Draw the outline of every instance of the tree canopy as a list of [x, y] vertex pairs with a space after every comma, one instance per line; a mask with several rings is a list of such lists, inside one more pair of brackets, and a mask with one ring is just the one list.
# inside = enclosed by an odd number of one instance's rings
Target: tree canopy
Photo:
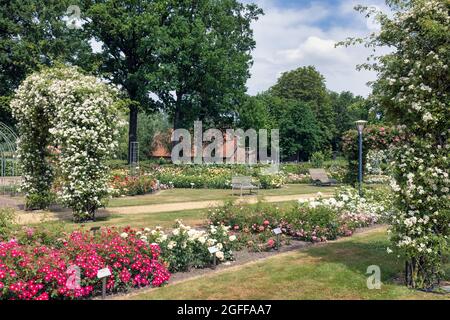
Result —
[[87, 9], [88, 22], [86, 28], [94, 38], [101, 42], [103, 46], [101, 72], [109, 79], [123, 88], [127, 93], [130, 100], [130, 142], [137, 140], [137, 115], [140, 108], [146, 111], [163, 110], [172, 118], [174, 128], [183, 127], [190, 128], [196, 119], [211, 122], [232, 121], [231, 111], [236, 103], [241, 101], [246, 90], [245, 83], [249, 76], [249, 69], [251, 62], [251, 51], [255, 45], [250, 24], [263, 12], [254, 5], [244, 5], [235, 0], [219, 0], [182, 1], [178, 0], [136, 1], [103, 0], [93, 2]]
[[287, 160], [294, 160], [299, 161], [308, 159], [314, 151], [319, 150], [321, 146], [321, 131], [310, 105], [304, 102], [297, 102], [287, 100], [284, 114], [279, 121], [280, 133], [280, 148], [284, 158]]
[[312, 109], [321, 130], [321, 138], [324, 143], [329, 145], [332, 139], [335, 130], [334, 117], [332, 108], [326, 86], [324, 76], [313, 66], [306, 66], [282, 74], [275, 85], [269, 91], [274, 95], [282, 98], [296, 101], [309, 103]]
[[49, 0], [44, 3], [28, 0], [24, 1], [10, 0], [0, 2], [0, 120], [12, 124], [11, 112], [9, 108], [10, 98], [13, 92], [25, 78], [29, 74], [43, 66], [50, 66], [58, 62], [63, 62], [79, 66], [88, 71], [96, 70], [92, 58], [90, 45], [82, 30], [68, 28], [64, 19], [67, 9], [75, 1], [63, 0]]

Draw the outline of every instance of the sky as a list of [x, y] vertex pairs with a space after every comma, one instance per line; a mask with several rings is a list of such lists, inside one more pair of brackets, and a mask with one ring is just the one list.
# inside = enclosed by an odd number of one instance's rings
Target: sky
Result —
[[254, 36], [256, 43], [256, 48], [252, 53], [254, 62], [251, 72], [251, 77], [247, 84], [249, 94], [253, 95], [266, 90], [272, 86], [283, 72], [290, 71], [302, 66], [312, 65], [325, 76], [327, 87], [335, 92], [350, 91], [358, 95], [369, 96], [371, 89], [365, 84], [376, 79], [376, 74], [368, 71], [356, 71], [356, 65], [364, 62], [371, 53], [370, 49], [361, 46], [347, 48], [343, 47], [335, 48], [335, 43], [344, 40], [348, 37], [360, 37], [368, 35], [378, 29], [378, 25], [353, 9], [358, 4], [370, 6], [375, 6], [385, 12], [389, 11], [382, 0], [241, 0], [245, 3], [255, 3], [264, 10], [265, 14], [258, 21], [253, 23]]

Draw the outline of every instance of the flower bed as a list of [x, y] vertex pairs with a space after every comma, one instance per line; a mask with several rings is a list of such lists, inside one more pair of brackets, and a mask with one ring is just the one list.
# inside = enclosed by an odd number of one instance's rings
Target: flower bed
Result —
[[[213, 256], [207, 248], [215, 246], [217, 264], [234, 260], [234, 252], [246, 247], [251, 251], [269, 251], [280, 245], [287, 245], [293, 240], [316, 242], [325, 242], [341, 236], [351, 236], [356, 228], [365, 227], [382, 222], [389, 213], [392, 205], [390, 196], [381, 190], [366, 189], [364, 198], [359, 197], [357, 191], [351, 188], [341, 188], [333, 198], [312, 199], [281, 207], [269, 204], [247, 205], [228, 203], [221, 207], [209, 210], [209, 223], [200, 229], [194, 229], [177, 220], [174, 229], [165, 231], [160, 227], [135, 230], [128, 228], [123, 230], [104, 228], [96, 236], [86, 231], [76, 231], [61, 238], [62, 230], [45, 231], [38, 228], [21, 227], [14, 229], [10, 222], [10, 212], [0, 213], [0, 234], [6, 241], [0, 243], [0, 299], [77, 299], [93, 297], [101, 293], [101, 285], [96, 276], [97, 270], [108, 267], [113, 275], [108, 279], [107, 292], [124, 292], [133, 287], [160, 286], [169, 280], [171, 272], [188, 271], [192, 268], [204, 268], [213, 265]], [[71, 265], [80, 268], [80, 286], [74, 289], [69, 280], [74, 275], [69, 272]], [[272, 231], [276, 228], [281, 228], [280, 243]]]
[[129, 176], [128, 171], [122, 170], [114, 170], [112, 178], [110, 182], [111, 192], [112, 196], [116, 197], [123, 196], [129, 196], [142, 195], [155, 192], [159, 190], [164, 190], [168, 189], [173, 188], [173, 185], [163, 184], [158, 182], [156, 178], [148, 174], [143, 174], [136, 176]]
[[343, 188], [337, 191], [334, 198], [313, 200], [315, 199], [301, 200], [298, 204], [280, 208], [274, 205], [260, 203], [255, 206], [241, 205], [235, 205], [230, 202], [222, 207], [209, 210], [208, 217], [212, 224], [223, 224], [232, 226], [233, 230], [240, 231], [239, 239], [251, 249], [258, 251], [272, 249], [276, 239], [272, 231], [276, 228], [281, 228], [282, 232], [281, 243], [287, 243], [290, 238], [307, 241], [322, 242], [335, 239], [340, 236], [351, 236], [356, 228], [365, 227], [378, 223], [384, 219], [392, 204], [390, 198], [384, 192], [376, 190], [367, 190], [364, 198], [360, 198], [356, 190], [352, 188]]
[[[181, 188], [190, 188], [197, 189], [201, 188], [216, 189], [230, 189], [232, 177], [239, 175], [253, 177], [253, 182], [260, 185], [262, 189], [271, 189], [280, 188], [287, 183], [310, 183], [311, 181], [308, 169], [312, 168], [312, 164], [308, 163], [281, 164], [279, 173], [267, 175], [263, 173], [263, 169], [268, 167], [264, 165], [249, 166], [239, 165], [173, 165], [167, 164], [163, 165], [159, 165], [155, 163], [147, 163], [143, 162], [140, 166], [140, 176], [146, 177], [149, 181], [158, 180], [162, 186]], [[133, 190], [134, 186], [128, 186], [123, 180], [128, 171], [123, 164], [121, 165], [114, 163], [110, 165], [114, 168], [114, 178], [112, 185], [115, 189], [126, 191], [121, 193], [127, 195], [133, 195], [133, 193], [123, 189]], [[339, 162], [328, 162], [323, 164], [330, 177], [342, 182], [346, 172], [346, 164]], [[145, 185], [145, 182], [140, 182], [140, 185]], [[121, 187], [122, 183], [126, 187]]]
[[[42, 245], [38, 242], [28, 243], [21, 243], [14, 239], [4, 242], [0, 242], [0, 299], [40, 300], [55, 299], [76, 299], [92, 297], [100, 294], [102, 286], [97, 277], [97, 271], [103, 268], [109, 268], [112, 276], [108, 278], [107, 285], [108, 292], [121, 292], [133, 287], [152, 286], [158, 287], [167, 282], [171, 276], [160, 258], [161, 248], [156, 244], [150, 244], [135, 236], [134, 232], [128, 232], [126, 238], [115, 229], [104, 229], [97, 237], [85, 231], [75, 231], [65, 238], [55, 239], [55, 246]], [[79, 269], [79, 281], [76, 280]], [[28, 234], [33, 237], [28, 229]]]
[[167, 263], [168, 267], [171, 272], [186, 271], [192, 268], [203, 268], [211, 265], [213, 261], [213, 257], [208, 250], [209, 247], [215, 246], [218, 250], [216, 254], [219, 263], [225, 261], [229, 261], [234, 259], [233, 252], [240, 247], [235, 235], [229, 232], [229, 228], [223, 225], [209, 226], [204, 230], [197, 230], [183, 224], [182, 221], [177, 221], [174, 229], [170, 233], [165, 233], [159, 226], [155, 229], [151, 230], [147, 228], [138, 233], [144, 239], [149, 239], [160, 245], [162, 249], [162, 259]]
[[286, 181], [283, 173], [268, 175], [262, 174], [262, 166], [249, 167], [237, 165], [233, 166], [223, 165], [200, 165], [196, 166], [182, 165], [167, 165], [165, 166], [155, 166], [152, 170], [147, 172], [157, 178], [162, 184], [172, 185], [176, 188], [199, 188], [222, 189], [231, 189], [231, 183], [232, 177], [238, 175], [251, 176], [255, 183], [259, 183], [262, 189], [269, 189], [280, 188]]

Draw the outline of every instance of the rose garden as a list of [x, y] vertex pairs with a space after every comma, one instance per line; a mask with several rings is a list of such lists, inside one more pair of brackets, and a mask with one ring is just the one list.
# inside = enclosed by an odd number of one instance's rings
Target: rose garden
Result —
[[[27, 69], [7, 94], [0, 90], [0, 104], [8, 104], [8, 116], [0, 117], [17, 137], [0, 131], [0, 147], [9, 143], [2, 155], [0, 194], [0, 300], [99, 299], [103, 294], [112, 299], [448, 299], [449, 275], [450, 182], [449, 173], [449, 15], [450, 5], [444, 0], [414, 0], [391, 3], [392, 16], [358, 7], [358, 11], [374, 15], [381, 30], [363, 39], [350, 38], [336, 45], [341, 48], [364, 43], [368, 48], [389, 47], [393, 50], [360, 66], [378, 72], [369, 99], [351, 97], [345, 111], [340, 110], [347, 97], [327, 90], [322, 76], [311, 66], [283, 74], [273, 88], [255, 97], [241, 95], [248, 73], [253, 45], [250, 23], [262, 14], [256, 6], [224, 1], [210, 12], [200, 6], [198, 22], [191, 26], [182, 9], [173, 9], [178, 19], [169, 20], [162, 26], [149, 25], [159, 9], [148, 4], [133, 18], [137, 26], [125, 20], [123, 27], [146, 32], [162, 40], [159, 48], [143, 35], [136, 50], [125, 50], [115, 31], [130, 35], [115, 24], [117, 16], [108, 16], [110, 1], [101, 1], [86, 10], [90, 18], [82, 29], [104, 42], [104, 54], [86, 68], [81, 53], [76, 64], [68, 58]], [[192, 132], [196, 119], [209, 128], [279, 129], [281, 162], [273, 173], [268, 161], [233, 163], [177, 163], [170, 158], [176, 129]], [[320, 85], [314, 90], [293, 80], [299, 74], [309, 80], [316, 76]], [[253, 194], [235, 182], [236, 177], [249, 177]], [[182, 32], [187, 25], [192, 29], [189, 34], [201, 37], [188, 40]], [[357, 133], [355, 121], [365, 119], [363, 132]], [[238, 14], [228, 26], [232, 32], [219, 23]], [[313, 175], [318, 170], [326, 175], [325, 182]], [[213, 10], [218, 16], [212, 21], [206, 18]], [[189, 68], [172, 57], [178, 54]], [[192, 44], [202, 42], [206, 52]], [[150, 91], [159, 98], [150, 103]], [[230, 10], [237, 13], [229, 17], [224, 14]]]

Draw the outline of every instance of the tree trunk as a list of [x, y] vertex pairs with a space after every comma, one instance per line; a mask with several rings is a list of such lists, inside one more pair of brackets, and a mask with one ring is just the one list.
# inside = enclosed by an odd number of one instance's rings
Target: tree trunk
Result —
[[132, 163], [131, 162], [131, 146], [133, 142], [137, 142], [137, 135], [138, 109], [137, 105], [133, 104], [130, 107], [129, 128], [129, 133], [128, 154], [128, 164]]
[[180, 125], [180, 111], [177, 105], [175, 112], [174, 111], [173, 124], [173, 130], [179, 129]]
[[175, 109], [173, 119], [173, 129], [175, 130], [180, 128], [181, 124], [181, 118], [182, 98], [183, 94], [181, 92], [177, 91], [176, 94], [177, 99], [175, 105]]

